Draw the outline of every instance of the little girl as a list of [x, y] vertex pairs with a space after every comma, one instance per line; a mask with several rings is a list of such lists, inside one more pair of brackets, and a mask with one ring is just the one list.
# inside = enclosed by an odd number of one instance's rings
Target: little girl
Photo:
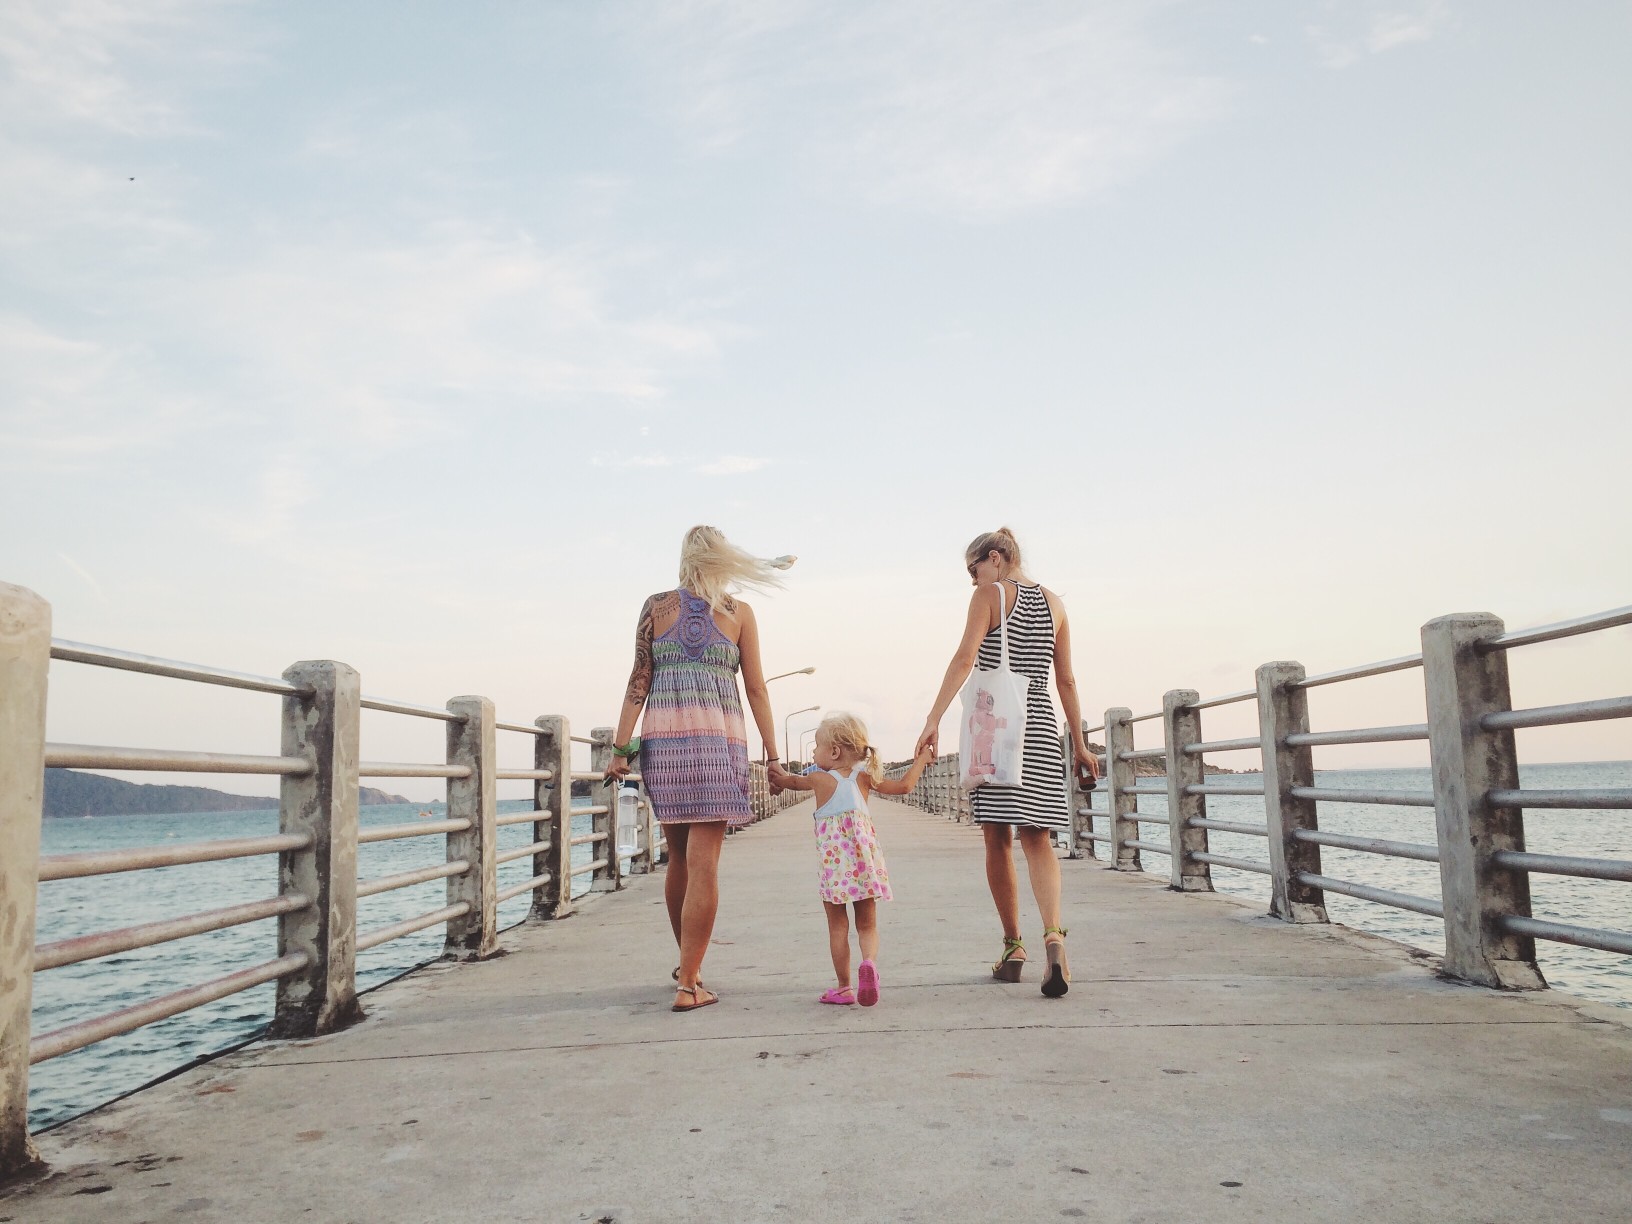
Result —
[[[887, 782], [863, 723], [853, 715], [836, 711], [825, 716], [815, 734], [814, 762], [818, 768], [806, 775], [791, 775], [774, 766], [777, 786], [816, 793], [815, 834], [820, 857], [819, 890], [826, 912], [831, 954], [838, 984], [819, 997], [823, 1004], [872, 1006], [879, 1000], [879, 981], [876, 962], [878, 944], [876, 901], [892, 899], [887, 870], [867, 806], [868, 793], [903, 795], [911, 792], [932, 756], [927, 743], [904, 778]], [[850, 984], [849, 905], [854, 905], [856, 930], [862, 955], [855, 991]]]

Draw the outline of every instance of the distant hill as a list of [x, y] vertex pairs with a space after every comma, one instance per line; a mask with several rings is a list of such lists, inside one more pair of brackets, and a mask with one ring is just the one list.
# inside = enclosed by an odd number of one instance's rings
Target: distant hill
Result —
[[[273, 797], [235, 795], [204, 787], [140, 784], [74, 770], [53, 768], [45, 771], [43, 813], [45, 818], [154, 814], [174, 814], [277, 809], [278, 801]], [[409, 799], [367, 787], [360, 787], [360, 803], [364, 805], [410, 803]]]

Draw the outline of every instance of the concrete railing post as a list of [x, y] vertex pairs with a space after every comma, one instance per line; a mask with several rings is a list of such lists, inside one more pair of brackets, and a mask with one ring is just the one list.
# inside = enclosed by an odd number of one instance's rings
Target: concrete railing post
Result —
[[[591, 786], [592, 804], [606, 807], [606, 811], [593, 816], [593, 831], [604, 835], [603, 840], [592, 845], [592, 852], [597, 859], [604, 858], [606, 864], [592, 874], [595, 891], [614, 891], [622, 888], [622, 861], [616, 842], [617, 800], [619, 787], [606, 787], [595, 781]], [[599, 775], [610, 765], [615, 728], [599, 727], [591, 730], [591, 771]]]
[[1136, 872], [1143, 870], [1138, 848], [1128, 843], [1139, 838], [1139, 824], [1132, 818], [1137, 809], [1137, 797], [1125, 792], [1137, 781], [1133, 763], [1122, 759], [1122, 753], [1133, 751], [1134, 741], [1131, 724], [1132, 710], [1126, 707], [1116, 707], [1105, 710], [1106, 750], [1106, 772], [1105, 781], [1109, 810], [1109, 831], [1112, 838], [1111, 866], [1116, 870]]
[[494, 704], [483, 696], [461, 696], [448, 701], [447, 709], [463, 721], [447, 723], [446, 763], [470, 768], [469, 777], [447, 779], [447, 818], [470, 820], [470, 828], [446, 836], [447, 861], [467, 861], [471, 867], [465, 874], [447, 879], [447, 905], [469, 902], [469, 912], [447, 923], [444, 955], [461, 960], [477, 960], [492, 956], [497, 947], [496, 761]]
[[1322, 890], [1297, 882], [1298, 873], [1321, 874], [1320, 845], [1297, 839], [1296, 831], [1318, 829], [1316, 802], [1293, 796], [1293, 788], [1314, 786], [1312, 750], [1308, 745], [1293, 747], [1286, 744], [1287, 735], [1309, 731], [1307, 692], [1296, 686], [1307, 676], [1302, 664], [1279, 660], [1261, 665], [1256, 672], [1265, 807], [1272, 886], [1271, 914], [1287, 922], [1328, 922]]
[[1201, 695], [1193, 690], [1171, 690], [1163, 696], [1163, 723], [1167, 757], [1167, 781], [1170, 843], [1172, 851], [1170, 886], [1179, 891], [1212, 891], [1209, 864], [1195, 859], [1194, 855], [1208, 851], [1207, 829], [1194, 827], [1191, 820], [1205, 816], [1205, 796], [1186, 793], [1187, 786], [1201, 783], [1204, 776], [1203, 760], [1199, 754], [1185, 753], [1184, 747], [1202, 741], [1199, 711], [1194, 708]]
[[0, 583], [0, 1182], [38, 1167], [40, 1160], [28, 1132], [28, 1096], [34, 942], [43, 800], [44, 752], [51, 627], [51, 606], [36, 594], [21, 587]]
[[304, 953], [309, 961], [301, 972], [278, 979], [271, 1035], [280, 1038], [310, 1037], [327, 1033], [362, 1018], [356, 995], [355, 969], [356, 947], [360, 680], [356, 670], [334, 661], [306, 661], [294, 665], [282, 674], [287, 682], [310, 692], [283, 698], [282, 755], [309, 759], [313, 767], [307, 775], [283, 775], [280, 790], [280, 831], [310, 837], [309, 846], [280, 854], [281, 893], [302, 893], [314, 902], [308, 908], [281, 916], [279, 924], [279, 956]]
[[1097, 857], [1095, 842], [1084, 835], [1093, 832], [1091, 804], [1093, 792], [1082, 790], [1078, 785], [1071, 739], [1068, 733], [1063, 733], [1060, 738], [1062, 760], [1070, 817], [1070, 843], [1068, 857], [1074, 859]]
[[542, 839], [536, 834], [547, 821], [549, 849], [534, 856], [534, 876], [548, 873], [549, 879], [543, 889], [535, 894], [534, 908], [529, 917], [544, 919], [559, 919], [572, 912], [571, 839], [572, 810], [571, 743], [569, 720], [562, 716], [548, 715], [534, 720], [542, 733], [535, 737], [535, 769], [552, 771], [553, 777], [550, 783], [539, 783], [538, 801], [543, 818], [535, 826], [535, 842]]
[[1529, 874], [1500, 867], [1491, 859], [1495, 852], [1524, 850], [1522, 810], [1492, 807], [1487, 798], [1490, 789], [1518, 789], [1517, 757], [1512, 730], [1487, 731], [1480, 725], [1484, 714], [1511, 709], [1506, 651], [1480, 651], [1479, 645], [1503, 633], [1503, 621], [1489, 614], [1460, 614], [1431, 620], [1421, 632], [1440, 865], [1446, 951], [1443, 970], [1447, 975], [1480, 984], [1511, 989], [1542, 989], [1546, 984], [1536, 962], [1533, 938], [1505, 932], [1500, 920], [1507, 915], [1530, 917]]

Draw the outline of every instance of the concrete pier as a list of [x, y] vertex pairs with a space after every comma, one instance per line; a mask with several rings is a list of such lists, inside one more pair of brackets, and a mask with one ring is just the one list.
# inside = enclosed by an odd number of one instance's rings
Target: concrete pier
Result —
[[[1173, 893], [1162, 876], [1114, 871], [1093, 860], [1062, 863], [1074, 982], [1063, 1001], [1043, 1000], [1035, 968], [1019, 986], [992, 983], [987, 967], [1001, 949], [975, 829], [880, 800], [874, 810], [898, 899], [881, 910], [883, 1000], [873, 1009], [818, 1006], [830, 974], [806, 803], [731, 837], [724, 848], [721, 913], [703, 977], [723, 1001], [691, 1016], [670, 1014], [673, 956], [659, 875], [628, 877], [623, 892], [584, 899], [572, 917], [502, 932], [496, 959], [434, 966], [368, 996], [365, 1023], [314, 1039], [253, 1045], [37, 1138], [51, 1176], [0, 1196], [0, 1222], [134, 1221], [863, 1221], [1106, 1220], [1626, 1221], [1632, 1207], [1632, 1016], [1553, 992], [1512, 994], [1438, 980], [1432, 959], [1337, 926], [1284, 924], [1223, 895]], [[1041, 928], [1027, 897], [1025, 931], [1033, 959], [1041, 960]]]

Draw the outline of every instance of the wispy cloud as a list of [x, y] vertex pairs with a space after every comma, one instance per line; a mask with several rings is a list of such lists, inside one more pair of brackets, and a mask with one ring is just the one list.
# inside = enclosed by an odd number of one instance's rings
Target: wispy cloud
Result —
[[980, 218], [999, 217], [1078, 201], [1133, 177], [1222, 111], [1228, 88], [1164, 50], [1146, 28], [1158, 5], [1133, 2], [1102, 4], [1087, 12], [1078, 4], [975, 5], [945, 0], [836, 9], [811, 2], [768, 5], [749, 0], [702, 0], [652, 9], [629, 33], [666, 91], [662, 105], [704, 155], [758, 152], [773, 130], [780, 141], [797, 132], [792, 148], [812, 181], [841, 194], [900, 207]]
[[767, 466], [770, 461], [765, 458], [738, 456], [724, 456], [698, 465], [693, 469], [697, 474], [709, 476], [727, 476], [740, 475], [759, 470]]
[[1323, 20], [1308, 26], [1306, 32], [1322, 62], [1331, 68], [1345, 68], [1368, 57], [1407, 45], [1429, 41], [1450, 23], [1452, 16], [1450, 5], [1444, 0], [1419, 0], [1413, 4], [1386, 3], [1350, 4], [1327, 3]]
[[100, 601], [105, 605], [110, 603], [100, 583], [90, 571], [76, 560], [65, 553], [58, 551], [56, 556], [89, 586]]

